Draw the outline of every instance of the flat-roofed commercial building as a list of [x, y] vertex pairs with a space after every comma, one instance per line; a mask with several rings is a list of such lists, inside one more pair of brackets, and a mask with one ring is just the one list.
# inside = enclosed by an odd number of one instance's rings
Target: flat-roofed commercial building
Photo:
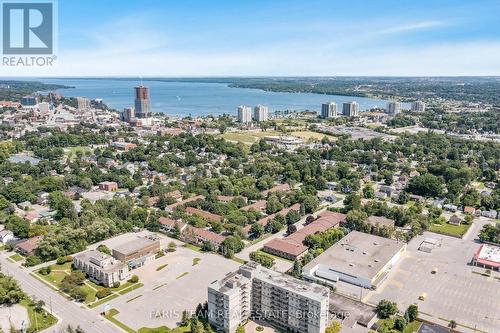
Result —
[[323, 286], [296, 279], [291, 276], [267, 269], [252, 261], [244, 265], [235, 273], [220, 281], [213, 282], [208, 288], [208, 306], [210, 323], [220, 330], [226, 332], [233, 333], [241, 322], [249, 318], [267, 321], [282, 329], [294, 332], [305, 333], [323, 333], [327, 327], [329, 316], [329, 302], [330, 290]]
[[94, 250], [91, 250], [75, 255], [73, 259], [73, 263], [75, 267], [87, 274], [90, 279], [97, 283], [107, 287], [112, 287], [114, 283], [122, 281], [126, 279], [130, 276], [128, 266], [124, 263], [107, 254]]
[[500, 247], [498, 246], [487, 244], [482, 244], [474, 255], [472, 263], [476, 266], [482, 266], [482, 267], [495, 270], [500, 271]]
[[303, 268], [303, 276], [308, 280], [314, 281], [328, 285], [334, 286], [336, 282], [341, 281], [366, 288], [376, 289], [385, 279], [394, 265], [399, 259], [406, 249], [406, 243], [356, 231], [352, 231], [335, 244], [309, 263]]
[[116, 247], [113, 250], [113, 257], [127, 264], [130, 269], [138, 268], [142, 266], [148, 262], [154, 260], [155, 256], [160, 250], [160, 241], [158, 237], [154, 235], [150, 235], [152, 236], [141, 237]]

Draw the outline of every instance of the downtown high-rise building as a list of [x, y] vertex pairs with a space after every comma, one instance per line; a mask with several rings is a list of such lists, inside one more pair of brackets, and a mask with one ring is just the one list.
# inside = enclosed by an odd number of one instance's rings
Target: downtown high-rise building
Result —
[[332, 102], [327, 102], [329, 103], [323, 103], [321, 109], [321, 118], [325, 119], [337, 117], [337, 107], [336, 103]]
[[149, 88], [141, 85], [142, 86], [135, 87], [135, 114], [137, 118], [147, 118], [151, 116], [150, 107], [150, 103]]
[[260, 122], [267, 121], [268, 119], [268, 106], [258, 105], [254, 107], [253, 121], [254, 120]]
[[394, 102], [389, 102], [387, 105], [387, 113], [391, 115], [396, 115], [400, 113], [401, 111], [401, 103], [392, 101]]
[[426, 104], [424, 102], [420, 101], [416, 101], [411, 104], [411, 111], [418, 112], [425, 112], [426, 106]]
[[90, 99], [83, 97], [76, 97], [77, 103], [77, 107], [78, 111], [82, 111], [89, 110], [91, 107], [91, 103]]
[[252, 121], [252, 111], [251, 107], [240, 105], [237, 109], [237, 116], [238, 122], [243, 123], [248, 123]]
[[131, 108], [125, 108], [121, 114], [121, 120], [125, 122], [131, 122], [135, 117], [135, 110], [132, 106]]
[[288, 275], [265, 268], [254, 262], [250, 262], [240, 267], [238, 271], [228, 275], [221, 280], [214, 281], [208, 287], [208, 318], [210, 323], [219, 330], [228, 333], [234, 333], [238, 326], [250, 318], [265, 321], [285, 330], [301, 333], [323, 333], [328, 325], [329, 317], [329, 298], [330, 292], [328, 288], [312, 283], [300, 280]]
[[351, 102], [343, 103], [343, 112], [342, 112], [344, 116], [353, 117], [355, 117], [359, 116], [359, 104], [356, 102], [355, 101]]

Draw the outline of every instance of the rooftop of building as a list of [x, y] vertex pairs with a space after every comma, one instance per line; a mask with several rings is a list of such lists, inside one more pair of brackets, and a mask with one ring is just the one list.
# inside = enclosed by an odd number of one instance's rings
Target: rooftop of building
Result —
[[280, 251], [294, 256], [298, 256], [307, 250], [307, 246], [303, 245], [303, 242], [307, 236], [319, 232], [323, 232], [338, 225], [345, 220], [346, 215], [339, 213], [328, 211], [324, 211], [317, 219], [298, 231], [282, 239], [274, 239], [266, 243], [265, 247]]
[[254, 262], [250, 262], [242, 266], [241, 265], [239, 272], [247, 271], [251, 274], [253, 279], [257, 279], [262, 281], [284, 289], [307, 298], [316, 300], [320, 302], [329, 297], [330, 292], [329, 288], [292, 277], [292, 276], [278, 272], [265, 268]]
[[101, 252], [97, 250], [90, 250], [78, 254], [74, 256], [76, 260], [77, 259], [85, 262], [93, 266], [99, 267], [105, 271], [110, 271], [118, 269], [124, 267], [125, 263], [115, 259], [111, 256], [107, 254]]
[[500, 267], [500, 247], [498, 246], [487, 244], [482, 244], [479, 248], [475, 255], [476, 258], [479, 262], [487, 264], [492, 266], [499, 267]]
[[122, 254], [127, 255], [128, 255], [141, 250], [155, 243], [159, 243], [159, 240], [154, 238], [155, 237], [149, 237], [145, 236], [147, 237], [138, 237], [134, 240], [127, 242], [116, 247], [113, 250]]
[[356, 231], [352, 231], [335, 244], [328, 249], [305, 266], [303, 270], [310, 270], [319, 265], [327, 266], [336, 271], [355, 276], [363, 276], [372, 280], [377, 274], [405, 245], [405, 243], [394, 240]]

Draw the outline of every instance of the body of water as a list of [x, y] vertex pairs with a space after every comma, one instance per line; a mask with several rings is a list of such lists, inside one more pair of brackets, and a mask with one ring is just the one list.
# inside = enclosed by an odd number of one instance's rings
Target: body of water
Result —
[[[268, 92], [256, 89], [238, 88], [230, 88], [227, 84], [188, 82], [165, 82], [144, 80], [143, 84], [150, 88], [151, 106], [153, 112], [159, 112], [174, 116], [196, 116], [230, 114], [236, 114], [236, 109], [238, 105], [254, 106], [260, 104], [268, 106], [270, 112], [277, 110], [295, 110], [300, 111], [311, 110], [320, 111], [322, 103], [332, 101], [337, 103], [337, 108], [341, 112], [343, 102], [358, 101], [361, 111], [376, 107], [386, 107], [387, 101], [369, 98], [305, 93]], [[105, 104], [120, 111], [124, 108], [134, 106], [134, 87], [141, 84], [139, 80], [95, 79], [75, 79], [60, 78], [56, 79], [36, 79], [42, 82], [72, 86], [76, 88], [60, 89], [59, 92], [65, 96], [70, 97], [102, 98]]]

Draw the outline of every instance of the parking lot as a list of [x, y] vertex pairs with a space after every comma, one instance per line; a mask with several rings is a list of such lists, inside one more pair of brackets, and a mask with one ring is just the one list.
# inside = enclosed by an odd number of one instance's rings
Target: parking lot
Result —
[[[500, 274], [494, 271], [490, 277], [477, 274], [486, 272], [484, 268], [476, 267], [470, 265], [471, 260], [479, 245], [474, 239], [474, 235], [467, 235], [464, 240], [456, 238], [425, 232], [424, 235], [415, 237], [409, 244], [406, 254], [393, 269], [385, 283], [375, 291], [371, 292], [363, 299], [369, 303], [376, 304], [383, 299], [387, 299], [397, 302], [400, 311], [404, 311], [410, 304], [417, 304], [421, 313], [426, 319], [446, 325], [451, 320], [455, 320], [459, 325], [458, 329], [462, 331], [477, 329], [485, 332], [498, 332], [500, 325]], [[441, 245], [429, 253], [419, 251], [418, 248], [425, 238], [439, 239]], [[422, 294], [427, 294], [424, 302], [418, 299]], [[437, 269], [436, 275], [430, 272]]]
[[[119, 312], [114, 318], [135, 330], [144, 327], [152, 327], [166, 326], [170, 328], [175, 328], [181, 319], [182, 310], [194, 311], [198, 303], [204, 303], [207, 299], [207, 287], [212, 281], [222, 278], [228, 273], [234, 271], [241, 265], [236, 262], [218, 255], [207, 253], [201, 253], [182, 246], [183, 243], [176, 241], [178, 245], [175, 252], [166, 252], [167, 255], [131, 272], [137, 274], [144, 286], [123, 296], [109, 301], [110, 309], [116, 308]], [[100, 306], [94, 310], [102, 313], [104, 306]], [[164, 240], [167, 244], [172, 240], [163, 235]]]

